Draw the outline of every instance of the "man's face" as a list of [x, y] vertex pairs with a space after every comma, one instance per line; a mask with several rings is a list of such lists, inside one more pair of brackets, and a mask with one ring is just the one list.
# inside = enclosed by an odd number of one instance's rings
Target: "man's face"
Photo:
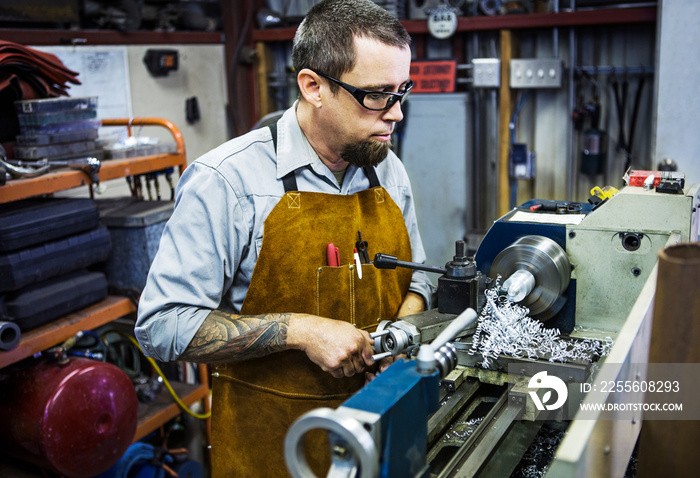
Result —
[[[400, 102], [396, 102], [391, 108], [381, 111], [366, 110], [347, 90], [340, 88], [326, 105], [333, 106], [325, 110], [326, 121], [329, 121], [329, 142], [342, 159], [359, 167], [372, 166], [380, 163], [386, 156], [391, 145], [390, 140], [395, 124], [403, 119]], [[355, 44], [357, 59], [355, 68], [338, 79], [348, 84], [365, 90], [389, 92], [403, 92], [409, 80], [411, 54], [409, 49], [391, 46], [366, 38], [355, 38]]]

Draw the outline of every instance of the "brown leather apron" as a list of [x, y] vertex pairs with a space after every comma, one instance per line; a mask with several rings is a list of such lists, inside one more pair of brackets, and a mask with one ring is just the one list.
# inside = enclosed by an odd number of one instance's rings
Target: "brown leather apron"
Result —
[[[370, 259], [376, 252], [384, 252], [411, 261], [410, 241], [401, 211], [383, 188], [379, 186], [349, 196], [306, 192], [287, 191], [265, 221], [264, 240], [241, 314], [288, 312], [307, 313], [349, 322], [365, 330], [373, 330], [380, 320], [393, 320], [408, 290], [412, 273], [409, 269], [381, 270], [364, 263], [362, 279], [358, 278], [353, 261], [353, 249], [360, 230], [367, 243]], [[258, 359], [215, 366], [213, 384], [212, 435], [212, 477], [288, 477], [283, 449], [286, 430], [302, 413], [320, 407], [337, 407], [364, 384], [364, 374], [338, 379], [323, 371], [300, 351], [283, 351]], [[313, 467], [327, 460], [328, 450], [323, 437], [314, 437], [313, 443], [307, 443], [307, 452], [319, 454], [307, 458]], [[326, 254], [328, 242], [338, 246], [341, 266], [328, 268]], [[376, 173], [371, 168], [368, 172], [376, 180]]]

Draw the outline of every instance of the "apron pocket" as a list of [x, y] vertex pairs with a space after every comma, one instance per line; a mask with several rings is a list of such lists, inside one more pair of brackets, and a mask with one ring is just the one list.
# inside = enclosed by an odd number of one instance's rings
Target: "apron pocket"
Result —
[[354, 265], [345, 265], [338, 267], [321, 267], [316, 270], [316, 314], [323, 317], [327, 317], [348, 322], [362, 329], [374, 329], [382, 318], [382, 303], [380, 271], [370, 264], [362, 264], [363, 278], [359, 279]]

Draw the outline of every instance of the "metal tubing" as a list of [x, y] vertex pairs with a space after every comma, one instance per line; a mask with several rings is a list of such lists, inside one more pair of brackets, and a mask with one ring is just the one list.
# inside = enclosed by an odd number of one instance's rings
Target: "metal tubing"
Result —
[[579, 75], [582, 71], [593, 76], [599, 75], [618, 74], [629, 75], [627, 74], [639, 75], [654, 74], [654, 67], [646, 67], [644, 66], [634, 67], [596, 66], [579, 66], [575, 68], [575, 73]]
[[[472, 136], [473, 152], [471, 161], [473, 166], [471, 181], [471, 192], [470, 203], [467, 207], [472, 210], [471, 221], [471, 227], [466, 230], [473, 230], [480, 231], [481, 227], [481, 181], [481, 147], [482, 147], [480, 139], [481, 133], [480, 110], [481, 106], [481, 92], [475, 89], [473, 93], [471, 129]], [[474, 32], [472, 36], [472, 58], [479, 58], [479, 38], [478, 33]]]
[[[700, 296], [697, 291], [700, 274], [700, 243], [686, 243], [665, 248], [659, 253], [658, 274], [650, 346], [649, 363], [670, 364], [700, 363]], [[660, 476], [695, 476], [697, 472], [697, 444], [700, 440], [700, 428], [695, 421], [677, 420], [645, 420], [639, 438], [640, 456], [638, 477], [645, 478]]]
[[700, 362], [700, 304], [700, 296], [697, 292], [698, 282], [700, 278], [700, 243], [686, 243], [665, 248], [659, 254], [657, 288], [654, 312], [654, 323], [652, 333], [652, 342], [649, 363], [677, 363]]
[[[559, 40], [559, 34], [558, 36], [559, 31], [558, 27], [554, 27], [553, 30], [553, 58], [559, 58], [559, 50], [558, 46]], [[554, 0], [553, 7], [553, 12], [558, 14], [559, 10], [559, 0]]]
[[19, 342], [21, 333], [19, 327], [16, 323], [9, 321], [0, 321], [0, 350], [9, 350], [14, 348]]
[[[569, 126], [567, 134], [567, 144], [568, 148], [567, 161], [567, 173], [566, 196], [569, 201], [574, 200], [574, 181], [576, 172], [575, 168], [574, 147], [574, 128], [573, 121], [569, 121]], [[575, 86], [574, 73], [576, 62], [576, 47], [575, 28], [571, 27], [569, 31], [569, 58], [568, 109], [567, 116], [573, 112], [575, 105]], [[575, 1], [571, 0], [571, 10], [575, 12]]]

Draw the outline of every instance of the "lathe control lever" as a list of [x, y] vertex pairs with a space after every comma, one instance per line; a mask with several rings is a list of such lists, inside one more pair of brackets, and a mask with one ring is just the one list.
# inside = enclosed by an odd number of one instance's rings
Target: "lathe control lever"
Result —
[[443, 274], [447, 273], [447, 269], [433, 266], [428, 266], [424, 264], [404, 261], [398, 260], [397, 257], [387, 254], [381, 253], [377, 253], [374, 258], [373, 263], [376, 269], [394, 269], [398, 267], [408, 268], [414, 270], [419, 270]]
[[380, 253], [376, 254], [373, 261], [375, 268], [382, 269], [393, 269], [399, 267], [442, 274], [438, 279], [438, 309], [440, 313], [451, 314], [458, 314], [468, 308], [479, 310], [479, 293], [482, 274], [477, 270], [475, 261], [469, 258], [466, 253], [467, 246], [464, 240], [457, 240], [455, 244], [455, 254], [452, 260], [447, 262], [444, 267], [429, 266], [424, 264], [398, 260], [396, 256]]
[[[442, 363], [443, 357], [451, 358], [452, 354], [446, 353], [442, 349], [446, 346], [449, 341], [458, 336], [459, 333], [468, 328], [477, 320], [477, 312], [469, 307], [458, 316], [429, 344], [424, 344], [420, 346], [417, 356], [417, 368], [418, 372], [425, 375], [433, 373], [438, 368], [443, 376], [454, 368], [454, 364], [448, 364]], [[443, 353], [435, 353], [441, 351]]]

